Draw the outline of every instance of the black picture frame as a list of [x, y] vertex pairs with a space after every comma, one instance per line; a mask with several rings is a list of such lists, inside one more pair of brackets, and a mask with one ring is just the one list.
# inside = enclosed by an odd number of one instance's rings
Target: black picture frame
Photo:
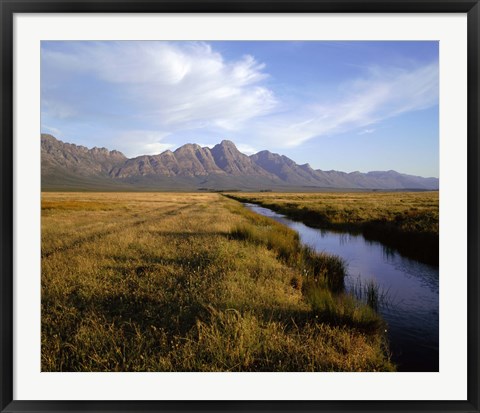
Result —
[[[36, 0], [24, 1], [0, 0], [1, 42], [1, 102], [0, 123], [1, 127], [0, 150], [0, 232], [1, 236], [0, 261], [1, 268], [0, 365], [0, 412], [84, 411], [89, 412], [114, 411], [159, 411], [163, 412], [216, 411], [249, 411], [253, 412], [276, 411], [333, 411], [337, 412], [358, 411], [392, 411], [479, 412], [479, 302], [480, 297], [479, 280], [479, 213], [480, 209], [479, 172], [480, 162], [479, 135], [479, 35], [480, 5], [478, 0], [370, 0], [366, 1], [350, 0], [208, 0], [204, 1], [180, 0], [123, 0], [117, 1], [73, 0]], [[14, 276], [13, 255], [14, 178], [13, 172], [13, 18], [15, 13], [80, 13], [220, 13], [286, 13], [467, 13], [468, 19], [468, 192], [468, 377], [467, 400], [445, 401], [232, 401], [26, 401], [13, 399], [13, 280]]]

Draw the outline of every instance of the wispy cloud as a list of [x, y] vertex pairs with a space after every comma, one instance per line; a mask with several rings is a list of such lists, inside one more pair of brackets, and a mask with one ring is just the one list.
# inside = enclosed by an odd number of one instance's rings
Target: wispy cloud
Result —
[[[153, 42], [70, 42], [63, 47], [44, 47], [42, 51], [42, 127], [54, 133], [56, 129], [73, 131], [77, 125], [89, 131], [101, 130], [107, 135], [112, 147], [120, 150], [129, 156], [158, 153], [176, 147], [183, 136], [191, 140], [216, 141], [218, 136], [234, 140], [244, 153], [255, 153], [257, 148], [296, 148], [309, 140], [350, 132], [354, 135], [372, 134], [380, 122], [407, 112], [425, 109], [438, 103], [438, 62], [408, 67], [371, 67], [366, 71], [362, 68], [363, 75], [339, 85], [335, 94], [320, 95], [307, 99], [299, 104], [284, 93], [277, 95], [269, 82], [268, 68], [257, 58], [247, 54], [236, 60], [228, 59], [204, 42]], [[299, 78], [297, 88], [308, 88]]]
[[60, 137], [62, 134], [61, 130], [57, 128], [49, 126], [44, 124], [43, 126], [43, 130], [44, 130], [57, 136], [58, 137]]
[[237, 145], [237, 148], [243, 153], [249, 155], [254, 154], [258, 152], [258, 150], [252, 146], [248, 144], [245, 144], [241, 143]]
[[[249, 120], [272, 112], [277, 103], [274, 93], [261, 83], [267, 78], [264, 65], [248, 54], [236, 61], [227, 61], [208, 44], [201, 42], [95, 42], [70, 44], [68, 49], [60, 50], [45, 49], [42, 53], [42, 106], [50, 117], [77, 120], [94, 116], [106, 120], [114, 116], [121, 116], [139, 124], [147, 124], [171, 131], [210, 127], [219, 127], [225, 130], [236, 130]], [[105, 103], [99, 107], [99, 97]], [[80, 87], [83, 79], [86, 87]]]
[[361, 130], [359, 133], [358, 131], [358, 135], [364, 135], [374, 133], [376, 129], [370, 128], [372, 129], [367, 129]]
[[170, 134], [165, 132], [152, 131], [148, 130], [128, 130], [115, 135], [112, 139], [112, 147], [121, 151], [127, 155], [127, 156], [134, 157], [142, 155], [152, 155], [160, 153], [168, 149], [172, 149], [174, 145], [163, 140]]
[[392, 117], [408, 112], [428, 108], [438, 103], [438, 63], [433, 63], [410, 70], [394, 68], [374, 68], [370, 70], [370, 77], [357, 79], [341, 86], [341, 96], [337, 99], [322, 100], [297, 108], [289, 113], [283, 114], [281, 118], [269, 117], [269, 124], [258, 125], [263, 138], [270, 141], [274, 139], [279, 147], [295, 147], [311, 139], [357, 130], [362, 128], [367, 131], [374, 131], [370, 126]]

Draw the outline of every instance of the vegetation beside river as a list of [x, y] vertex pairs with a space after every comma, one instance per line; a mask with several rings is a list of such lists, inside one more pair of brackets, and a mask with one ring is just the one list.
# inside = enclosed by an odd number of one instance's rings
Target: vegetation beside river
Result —
[[313, 227], [350, 232], [361, 233], [369, 240], [381, 242], [387, 246], [394, 248], [406, 256], [434, 265], [438, 266], [439, 248], [439, 194], [437, 190], [430, 192], [363, 192], [341, 193], [332, 192], [326, 193], [239, 193], [228, 194], [229, 197], [242, 202], [254, 203], [276, 211]]
[[314, 252], [301, 246], [296, 233], [272, 220], [253, 213], [237, 202], [217, 194], [179, 193], [42, 193], [42, 371], [390, 371], [395, 369], [390, 360], [383, 322], [375, 311], [343, 291], [344, 264], [340, 258]]

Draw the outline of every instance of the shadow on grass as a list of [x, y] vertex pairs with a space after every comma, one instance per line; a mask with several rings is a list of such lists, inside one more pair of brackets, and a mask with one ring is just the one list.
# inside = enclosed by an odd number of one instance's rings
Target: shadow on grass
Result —
[[[416, 231], [405, 231], [400, 228], [401, 223], [409, 223], [414, 227], [417, 225], [412, 217], [407, 214], [397, 216], [396, 221], [376, 220], [364, 221], [357, 223], [335, 223], [330, 220], [328, 216], [319, 212], [296, 206], [287, 204], [283, 205], [272, 204], [267, 202], [259, 202], [258, 200], [253, 203], [282, 214], [294, 220], [299, 221], [311, 227], [339, 232], [346, 232], [357, 235], [362, 234], [366, 240], [380, 242], [386, 246], [394, 249], [404, 256], [431, 265], [439, 267], [439, 234], [420, 228]], [[232, 195], [224, 195], [224, 196], [243, 203], [246, 199]], [[253, 202], [251, 199], [247, 202]]]

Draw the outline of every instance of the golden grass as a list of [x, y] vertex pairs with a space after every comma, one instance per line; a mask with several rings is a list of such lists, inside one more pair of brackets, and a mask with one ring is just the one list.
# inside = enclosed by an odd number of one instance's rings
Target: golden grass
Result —
[[439, 192], [378, 192], [330, 193], [232, 193], [227, 196], [240, 201], [255, 203], [284, 214], [298, 220], [302, 221], [311, 226], [333, 230], [361, 232], [369, 239], [382, 242], [389, 246], [397, 249], [409, 257], [429, 263], [438, 265], [439, 200]]
[[[297, 238], [277, 224], [249, 212], [236, 202], [216, 194], [136, 193], [43, 193], [42, 198], [42, 371], [392, 371], [384, 336], [376, 331], [367, 331], [347, 322], [339, 322], [330, 317], [302, 291], [303, 274], [300, 263], [291, 261], [292, 251], [300, 251]], [[250, 239], [238, 237], [238, 228], [251, 229], [258, 237]]]
[[374, 221], [380, 221], [391, 222], [406, 231], [431, 232], [438, 234], [438, 218], [439, 212], [438, 208], [439, 192], [356, 192], [352, 193], [258, 193], [241, 194], [235, 193], [234, 196], [246, 201], [261, 204], [267, 207], [271, 207], [312, 212], [325, 219], [325, 223], [336, 224], [356, 224]]

